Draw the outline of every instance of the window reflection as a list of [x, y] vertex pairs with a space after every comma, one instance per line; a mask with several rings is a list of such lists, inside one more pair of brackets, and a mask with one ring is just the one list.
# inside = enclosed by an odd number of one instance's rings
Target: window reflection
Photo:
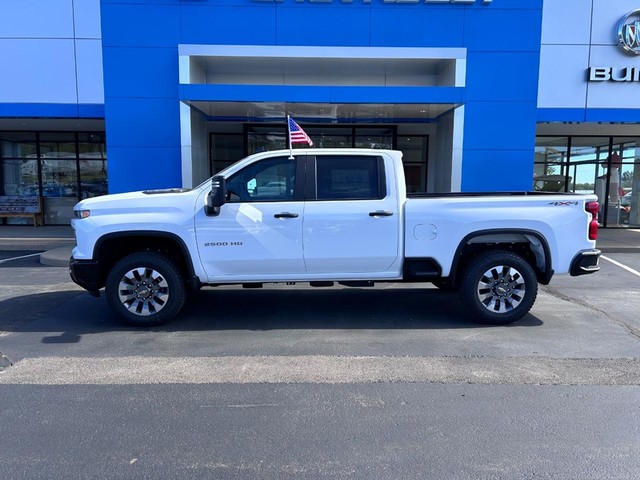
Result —
[[538, 137], [536, 143], [534, 173], [534, 190], [557, 191], [569, 191], [577, 193], [595, 193], [601, 206], [599, 220], [602, 225], [617, 227], [640, 226], [639, 207], [640, 195], [640, 139], [635, 137], [626, 138], [606, 137]]
[[617, 174], [619, 198], [617, 200], [617, 224], [621, 226], [630, 226], [635, 227], [640, 226], [640, 138], [614, 138], [614, 150], [620, 156], [620, 160]]
[[314, 147], [321, 148], [350, 148], [354, 146], [354, 127], [308, 127], [304, 129], [307, 132], [314, 142]]
[[233, 202], [287, 201], [294, 199], [294, 195], [296, 168], [296, 162], [286, 157], [268, 159], [249, 165], [230, 177], [226, 184], [229, 196], [228, 201]]
[[66, 132], [62, 133], [42, 133], [40, 136], [40, 158], [76, 158], [76, 144], [75, 133], [71, 132]]
[[[103, 132], [0, 132], [0, 195], [43, 196], [43, 203], [45, 224], [68, 224], [73, 214], [73, 207], [79, 199], [107, 193], [106, 155]], [[6, 223], [26, 223], [29, 219], [15, 218], [4, 219]]]
[[0, 158], [36, 158], [36, 134], [29, 132], [0, 132]]
[[84, 159], [105, 159], [106, 155], [104, 139], [104, 135], [100, 133], [78, 133], [78, 148], [79, 158]]
[[568, 137], [539, 137], [535, 149], [533, 188], [534, 191], [565, 191], [567, 181], [568, 143]]
[[46, 197], [77, 197], [78, 190], [77, 179], [77, 172], [75, 160], [41, 160], [42, 178], [42, 194]]
[[26, 160], [12, 159], [2, 161], [3, 195], [29, 196], [37, 196], [39, 193], [38, 185], [37, 160]]
[[82, 198], [89, 198], [108, 194], [107, 169], [107, 161], [105, 160], [96, 161], [90, 160], [80, 160], [80, 170], [81, 192]]

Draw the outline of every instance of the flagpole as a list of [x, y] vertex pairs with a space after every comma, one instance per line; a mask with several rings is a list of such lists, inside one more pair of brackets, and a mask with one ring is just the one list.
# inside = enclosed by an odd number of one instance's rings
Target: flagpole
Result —
[[290, 126], [290, 117], [291, 116], [287, 115], [287, 124], [288, 138], [290, 154], [289, 159], [294, 159], [292, 151], [292, 144]]

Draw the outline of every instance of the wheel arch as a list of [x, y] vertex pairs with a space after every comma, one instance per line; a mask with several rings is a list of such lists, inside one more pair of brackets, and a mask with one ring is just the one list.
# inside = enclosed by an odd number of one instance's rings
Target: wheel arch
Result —
[[456, 249], [452, 263], [449, 281], [454, 285], [459, 284], [459, 278], [466, 264], [472, 255], [478, 252], [492, 250], [504, 250], [518, 253], [528, 261], [536, 273], [538, 282], [545, 285], [549, 283], [554, 273], [553, 269], [551, 251], [547, 239], [538, 231], [526, 229], [489, 229], [471, 232], [463, 238]]
[[151, 251], [165, 254], [174, 261], [190, 287], [195, 289], [199, 287], [199, 280], [195, 273], [190, 252], [184, 240], [179, 236], [170, 232], [141, 230], [135, 231], [117, 232], [106, 234], [98, 239], [94, 247], [93, 258], [99, 260], [100, 266], [100, 272], [99, 279], [101, 286], [104, 286], [109, 270], [121, 259], [128, 255], [136, 252]]

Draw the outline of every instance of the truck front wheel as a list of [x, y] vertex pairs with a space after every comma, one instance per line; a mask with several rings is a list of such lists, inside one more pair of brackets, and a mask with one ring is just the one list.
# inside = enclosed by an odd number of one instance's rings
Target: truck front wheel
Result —
[[160, 325], [166, 323], [178, 313], [185, 302], [186, 292], [185, 283], [178, 269], [172, 261], [164, 255], [153, 252], [138, 252], [126, 256], [114, 265], [107, 277], [105, 287], [105, 295], [110, 308], [128, 324], [147, 327]]
[[465, 271], [460, 291], [461, 299], [472, 315], [474, 319], [483, 323], [498, 325], [510, 324], [518, 320], [528, 313], [536, 299], [538, 287], [536, 276], [530, 264], [520, 256], [506, 251], [494, 251], [481, 254], [469, 263]]

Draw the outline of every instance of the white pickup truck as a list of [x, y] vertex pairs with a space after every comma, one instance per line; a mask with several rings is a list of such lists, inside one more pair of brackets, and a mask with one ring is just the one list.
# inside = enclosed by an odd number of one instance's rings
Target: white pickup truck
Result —
[[596, 196], [537, 192], [465, 193], [406, 195], [401, 151], [356, 149], [298, 149], [255, 154], [239, 161], [194, 189], [169, 189], [110, 195], [84, 200], [76, 205], [73, 223], [77, 243], [70, 260], [71, 279], [97, 297], [104, 286], [107, 303], [124, 321], [137, 326], [159, 325], [173, 318], [182, 308], [189, 292], [208, 285], [240, 284], [246, 287], [260, 287], [264, 283], [308, 282], [312, 286], [371, 286], [376, 282], [430, 282], [443, 289], [458, 290], [473, 320], [502, 325], [518, 320], [530, 310], [537, 296], [538, 283], [547, 284], [554, 273], [576, 276], [598, 271], [600, 251], [595, 248], [598, 225]]

